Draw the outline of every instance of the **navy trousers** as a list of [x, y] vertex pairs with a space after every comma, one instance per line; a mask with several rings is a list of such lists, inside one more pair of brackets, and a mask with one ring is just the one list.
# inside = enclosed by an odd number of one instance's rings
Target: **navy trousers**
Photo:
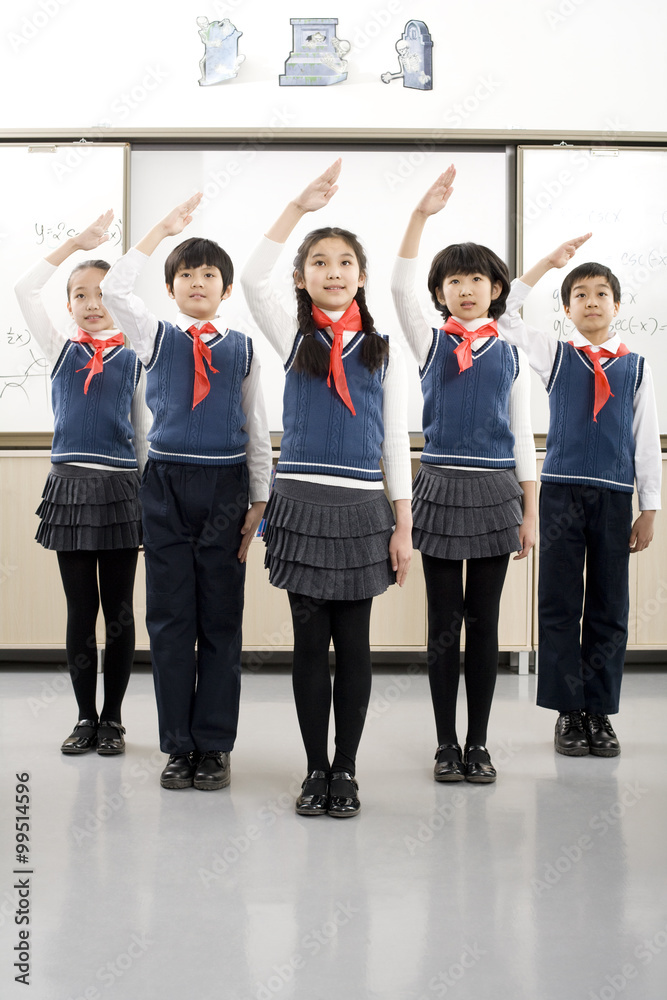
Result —
[[245, 567], [237, 558], [243, 522], [248, 508], [248, 474], [246, 465], [220, 466], [184, 465], [149, 461], [144, 472], [141, 490], [147, 585], [147, 624], [150, 640], [158, 714], [161, 750], [171, 755], [196, 750], [230, 751], [234, 746], [239, 706]]
[[628, 630], [629, 594], [629, 542], [632, 524], [632, 494], [584, 485], [542, 483], [540, 495], [540, 539], [538, 605], [539, 627], [539, 665], [537, 705], [562, 712], [581, 710], [596, 714], [616, 714], [618, 709]]

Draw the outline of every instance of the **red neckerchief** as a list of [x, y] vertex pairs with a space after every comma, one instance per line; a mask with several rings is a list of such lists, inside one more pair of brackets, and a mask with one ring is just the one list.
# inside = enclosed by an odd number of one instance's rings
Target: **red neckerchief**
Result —
[[354, 416], [356, 413], [349, 392], [342, 360], [343, 340], [343, 330], [357, 332], [362, 329], [362, 323], [357, 302], [354, 298], [350, 305], [338, 321], [334, 322], [320, 309], [316, 305], [312, 304], [312, 313], [313, 319], [319, 329], [330, 327], [334, 335], [333, 343], [330, 353], [329, 373], [327, 379], [327, 384], [330, 388], [332, 373], [336, 390], [344, 403]]
[[201, 334], [214, 333], [219, 333], [211, 323], [207, 322], [199, 328], [194, 324], [187, 329], [193, 338], [193, 351], [195, 371], [194, 376], [193, 402], [192, 410], [209, 394], [210, 384], [204, 363], [205, 358], [211, 372], [218, 374], [218, 370], [213, 367], [211, 351], [207, 344], [200, 340]]
[[86, 365], [81, 369], [76, 370], [77, 373], [86, 369], [91, 369], [84, 383], [84, 394], [87, 394], [90, 383], [94, 375], [99, 374], [103, 372], [103, 351], [107, 348], [124, 344], [124, 338], [122, 332], [117, 332], [114, 336], [104, 340], [97, 340], [88, 333], [79, 327], [76, 333], [69, 338], [73, 341], [90, 344], [94, 350], [94, 355]]
[[613, 352], [601, 347], [597, 351], [593, 350], [592, 345], [578, 346], [568, 340], [569, 344], [582, 353], [591, 361], [594, 367], [594, 413], [593, 420], [597, 423], [597, 415], [606, 403], [609, 397], [614, 395], [610, 389], [608, 378], [601, 364], [601, 358], [623, 357], [631, 352], [624, 344], [620, 343], [617, 351]]
[[451, 315], [442, 329], [447, 333], [453, 333], [463, 338], [461, 343], [454, 349], [459, 365], [459, 374], [472, 366], [472, 342], [481, 337], [498, 337], [497, 322], [493, 320], [473, 331], [468, 330]]

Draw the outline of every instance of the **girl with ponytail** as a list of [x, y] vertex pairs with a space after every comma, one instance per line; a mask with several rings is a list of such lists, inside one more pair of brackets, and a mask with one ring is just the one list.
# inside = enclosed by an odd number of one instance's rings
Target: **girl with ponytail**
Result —
[[[284, 310], [270, 275], [285, 242], [304, 215], [326, 206], [336, 191], [342, 162], [338, 160], [287, 206], [248, 262], [241, 280], [253, 317], [284, 363], [286, 376], [283, 415], [284, 430], [274, 490], [266, 510], [266, 563], [271, 584], [288, 591], [294, 631], [293, 688], [309, 769], [296, 805], [297, 814], [312, 816], [327, 814], [341, 818], [356, 815], [360, 808], [354, 765], [372, 685], [369, 631], [372, 599], [393, 583], [404, 584], [411, 559], [411, 489], [405, 375], [396, 345], [377, 332], [365, 298], [367, 259], [358, 238], [347, 230], [328, 227], [310, 232], [297, 251], [293, 273], [297, 305], [297, 318]], [[335, 754], [329, 758], [328, 731], [332, 700], [335, 720]], [[333, 693], [329, 665], [329, 645], [333, 642], [336, 660]], [[385, 494], [380, 458], [383, 462], [392, 509]]]

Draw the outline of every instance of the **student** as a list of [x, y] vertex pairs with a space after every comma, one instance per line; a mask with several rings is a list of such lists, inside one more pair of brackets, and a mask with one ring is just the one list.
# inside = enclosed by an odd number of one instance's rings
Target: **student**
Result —
[[[119, 755], [125, 748], [121, 706], [130, 676], [135, 644], [133, 591], [141, 527], [138, 468], [144, 467], [147, 418], [144, 404], [141, 365], [134, 352], [125, 347], [123, 337], [103, 304], [100, 284], [110, 266], [105, 260], [85, 260], [76, 265], [67, 282], [67, 308], [76, 328], [62, 333], [52, 324], [41, 298], [42, 287], [75, 251], [93, 251], [106, 242], [113, 213], [109, 211], [36, 264], [16, 283], [15, 292], [27, 325], [51, 366], [54, 425], [51, 468], [38, 511], [41, 519], [36, 538], [45, 548], [56, 551], [67, 604], [66, 645], [68, 665], [78, 707], [78, 722], [60, 748], [64, 754], [82, 754], [94, 749], [101, 755]], [[104, 701], [99, 716], [96, 708], [97, 654], [95, 631], [100, 599], [105, 620]]]
[[[296, 805], [297, 814], [310, 816], [326, 814], [344, 819], [360, 812], [355, 762], [370, 694], [372, 678], [369, 633], [372, 599], [395, 581], [404, 584], [411, 558], [410, 467], [404, 373], [395, 344], [377, 333], [365, 302], [366, 258], [357, 238], [346, 230], [323, 228], [308, 234], [298, 249], [294, 264], [297, 319], [285, 310], [269, 279], [283, 245], [303, 216], [327, 205], [336, 190], [342, 161], [338, 160], [289, 204], [251, 257], [241, 278], [251, 313], [285, 365], [284, 432], [273, 495], [267, 507], [266, 561], [272, 585], [288, 591], [294, 631], [293, 684], [298, 717], [309, 769]], [[333, 702], [335, 725], [335, 755], [329, 764], [328, 731], [332, 694], [328, 655], [331, 640], [336, 654]], [[379, 459], [383, 459], [390, 497], [394, 502], [396, 523], [383, 489]]]
[[[435, 306], [446, 321], [440, 330], [429, 327], [413, 289], [421, 236], [428, 218], [442, 210], [451, 196], [455, 170], [452, 165], [428, 190], [412, 214], [399, 251], [391, 285], [402, 330], [419, 365], [424, 402], [423, 421], [425, 442], [420, 469], [413, 485], [414, 546], [421, 551], [428, 599], [428, 670], [438, 738], [434, 780], [491, 783], [498, 777], [486, 747], [487, 729], [497, 673], [499, 604], [511, 551], [517, 559], [526, 558], [535, 541], [535, 453], [530, 420], [529, 372], [516, 350], [502, 339], [509, 323], [505, 310], [510, 286], [506, 265], [489, 249], [474, 243], [450, 245], [434, 256], [427, 283]], [[466, 631], [464, 666], [468, 715], [466, 744], [463, 753], [457, 736], [456, 707], [460, 668], [460, 634], [463, 623]]]
[[[549, 393], [550, 418], [540, 496], [540, 545], [538, 597], [539, 647], [538, 705], [559, 712], [555, 730], [555, 750], [569, 756], [618, 756], [621, 746], [607, 716], [618, 712], [628, 624], [629, 599], [628, 576], [629, 554], [645, 550], [652, 540], [655, 512], [660, 507], [661, 449], [651, 372], [643, 357], [627, 349], [611, 326], [619, 310], [621, 294], [618, 278], [603, 264], [588, 262], [575, 267], [562, 282], [561, 295], [566, 316], [576, 328], [566, 342], [517, 324], [507, 337], [523, 348]], [[520, 278], [524, 286], [531, 286], [550, 269], [564, 267], [589, 235], [561, 246]], [[636, 480], [641, 514], [632, 524], [632, 496]]]
[[249, 337], [227, 328], [219, 308], [232, 292], [233, 266], [228, 254], [213, 241], [195, 238], [184, 241], [169, 254], [164, 265], [167, 292], [180, 310], [175, 323], [157, 320], [132, 290], [146, 260], [166, 237], [182, 233], [202, 197], [200, 193], [174, 209], [113, 267], [104, 284], [105, 299], [112, 314], [119, 318], [147, 371], [147, 401], [153, 415], [147, 465], [141, 487], [147, 575], [147, 616], [157, 701], [161, 749], [170, 756], [159, 780], [163, 788], [217, 790], [230, 784], [229, 756], [237, 732], [240, 686], [241, 633], [246, 556], [265, 507], [271, 463], [271, 448], [260, 381], [260, 368]]

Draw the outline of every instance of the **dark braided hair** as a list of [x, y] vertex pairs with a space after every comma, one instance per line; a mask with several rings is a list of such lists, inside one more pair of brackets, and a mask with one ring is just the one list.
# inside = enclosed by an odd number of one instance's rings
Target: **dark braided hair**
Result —
[[[312, 300], [306, 289], [296, 287], [298, 325], [303, 337], [293, 365], [295, 371], [303, 372], [312, 376], [325, 378], [329, 370], [329, 352], [323, 344], [315, 338], [317, 327], [312, 316]], [[361, 275], [367, 275], [367, 262], [365, 252], [357, 237], [347, 230], [334, 227], [323, 227], [308, 234], [298, 249], [293, 263], [295, 279], [302, 280], [307, 257], [314, 245], [325, 238], [341, 238], [356, 256]], [[377, 334], [373, 318], [367, 307], [364, 287], [358, 287], [355, 298], [359, 308], [364, 336], [362, 346], [362, 361], [371, 373], [381, 368], [389, 353], [387, 342]]]

